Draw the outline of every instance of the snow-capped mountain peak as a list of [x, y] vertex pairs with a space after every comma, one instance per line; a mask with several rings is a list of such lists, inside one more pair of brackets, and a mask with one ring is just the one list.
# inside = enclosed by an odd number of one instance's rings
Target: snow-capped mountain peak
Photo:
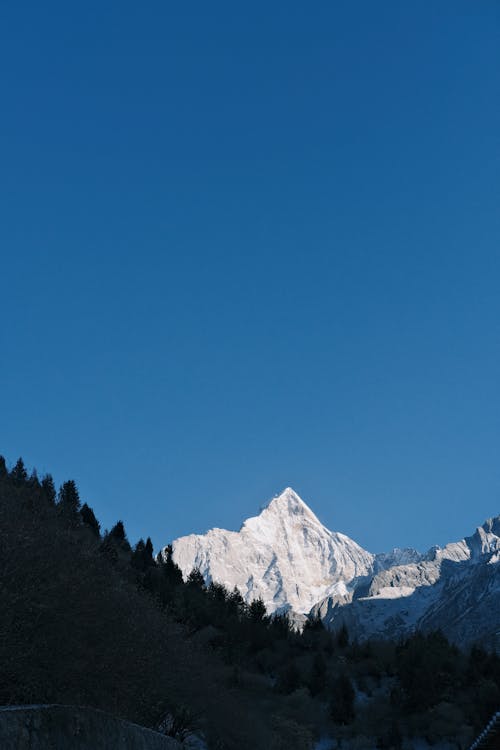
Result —
[[347, 536], [327, 529], [308, 506], [292, 488], [288, 487], [268, 502], [257, 515], [244, 521], [238, 532], [214, 528], [205, 534], [181, 537], [172, 543], [173, 558], [186, 578], [193, 568], [199, 568], [207, 583], [220, 582], [230, 591], [237, 587], [247, 603], [261, 596], [268, 612], [291, 611], [296, 614], [318, 614], [328, 626], [336, 628], [345, 623], [355, 637], [402, 637], [416, 628], [429, 629], [440, 628], [456, 641], [465, 642], [480, 639], [495, 647], [500, 621], [499, 595], [500, 589], [500, 516], [487, 521], [470, 536], [422, 554], [413, 549], [394, 549], [390, 552], [372, 555]]
[[272, 499], [258, 515], [245, 521], [238, 532], [214, 529], [203, 535], [190, 535], [173, 541], [173, 558], [186, 577], [194, 567], [199, 568], [207, 582], [214, 581], [222, 583], [231, 590], [236, 586], [247, 602], [261, 596], [269, 612], [291, 610], [297, 613], [307, 613], [318, 600], [333, 593], [344, 594], [353, 579], [367, 575], [372, 571], [374, 557], [345, 535], [329, 531], [293, 489], [288, 488]]
[[268, 536], [285, 530], [290, 524], [298, 526], [305, 525], [314, 525], [324, 528], [319, 520], [308, 506], [292, 488], [288, 487], [280, 494], [274, 497], [261, 511], [257, 516], [247, 519], [240, 528], [240, 533], [244, 530], [252, 534]]
[[291, 487], [287, 487], [280, 494], [275, 496], [265, 507], [262, 512], [268, 512], [272, 513], [303, 516], [308, 517], [319, 523], [319, 521], [313, 512], [297, 493]]

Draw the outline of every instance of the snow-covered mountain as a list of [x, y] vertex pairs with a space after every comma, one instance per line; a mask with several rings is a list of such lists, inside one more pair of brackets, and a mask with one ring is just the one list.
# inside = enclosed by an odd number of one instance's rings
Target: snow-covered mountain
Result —
[[185, 577], [197, 566], [207, 582], [214, 581], [224, 584], [231, 591], [236, 585], [246, 602], [261, 596], [269, 612], [292, 610], [296, 613], [308, 613], [314, 604], [332, 594], [344, 596], [360, 577], [365, 577], [373, 571], [375, 557], [345, 535], [329, 531], [295, 492], [289, 487], [270, 502], [258, 516], [248, 519], [237, 532], [214, 528], [204, 535], [189, 535], [173, 541], [173, 558]]
[[261, 596], [269, 613], [290, 611], [297, 615], [311, 614], [320, 616], [328, 626], [335, 629], [346, 623], [352, 634], [361, 639], [370, 636], [392, 637], [404, 635], [417, 627], [427, 629], [441, 628], [454, 640], [465, 642], [480, 639], [493, 642], [500, 630], [500, 516], [485, 523], [471, 536], [443, 547], [434, 547], [424, 555], [412, 549], [395, 549], [391, 552], [374, 555], [343, 534], [328, 530], [294, 491], [289, 487], [270, 502], [259, 515], [245, 521], [238, 532], [214, 528], [205, 534], [181, 537], [172, 543], [173, 558], [186, 578], [195, 567], [199, 569], [207, 582], [220, 582], [231, 591], [236, 586], [247, 603]]
[[313, 607], [312, 613], [320, 616], [328, 626], [335, 629], [344, 624], [360, 639], [371, 637], [401, 637], [417, 629], [428, 630], [441, 629], [451, 640], [462, 644], [479, 640], [497, 649], [500, 643], [500, 516], [486, 522], [471, 536], [442, 548], [434, 547], [417, 561], [393, 566], [377, 572], [363, 585], [352, 591], [349, 600], [340, 600], [331, 595]]

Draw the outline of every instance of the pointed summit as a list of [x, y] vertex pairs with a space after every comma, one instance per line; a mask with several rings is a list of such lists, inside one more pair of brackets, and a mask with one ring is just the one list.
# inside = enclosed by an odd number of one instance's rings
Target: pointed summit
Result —
[[267, 505], [267, 509], [276, 508], [280, 510], [284, 510], [293, 515], [296, 514], [309, 514], [314, 515], [312, 511], [296, 492], [290, 487], [286, 487], [283, 492], [273, 498]]
[[204, 535], [191, 535], [173, 541], [173, 558], [186, 578], [194, 567], [198, 567], [207, 581], [218, 581], [231, 591], [236, 585], [246, 602], [261, 596], [269, 613], [291, 609], [298, 613], [308, 612], [315, 603], [338, 587], [347, 585], [355, 578], [366, 575], [372, 571], [374, 557], [346, 536], [328, 530], [293, 489], [289, 487], [271, 500], [257, 516], [247, 519], [238, 532], [213, 529]]
[[295, 491], [291, 487], [287, 487], [281, 493], [270, 500], [267, 505], [263, 508], [258, 516], [246, 520], [242, 528], [260, 527], [264, 523], [276, 523], [280, 518], [282, 522], [287, 518], [289, 522], [302, 523], [308, 522], [315, 525], [322, 526], [321, 522], [309, 507]]

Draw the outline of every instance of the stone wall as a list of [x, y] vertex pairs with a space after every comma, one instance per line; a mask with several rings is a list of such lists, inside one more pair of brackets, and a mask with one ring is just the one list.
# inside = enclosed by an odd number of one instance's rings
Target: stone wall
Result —
[[116, 750], [180, 750], [181, 746], [178, 742], [146, 728], [117, 718], [104, 712], [89, 708], [81, 707], [53, 705], [0, 707], [0, 750]]

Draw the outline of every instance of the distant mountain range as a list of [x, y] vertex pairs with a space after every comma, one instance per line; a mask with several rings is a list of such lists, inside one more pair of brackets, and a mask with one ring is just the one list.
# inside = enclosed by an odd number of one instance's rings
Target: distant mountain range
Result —
[[395, 549], [391, 552], [374, 555], [343, 534], [328, 530], [292, 488], [287, 488], [264, 508], [258, 516], [246, 520], [238, 532], [214, 528], [205, 534], [181, 537], [173, 542], [173, 558], [186, 578], [194, 567], [199, 569], [207, 582], [220, 582], [231, 591], [236, 586], [247, 603], [260, 596], [269, 613], [287, 612], [299, 619], [307, 615], [320, 616], [328, 627], [336, 629], [346, 624], [351, 635], [362, 640], [372, 636], [386, 638], [401, 637], [417, 629], [429, 630], [440, 629], [452, 640], [463, 644], [478, 641], [497, 647], [500, 628], [500, 516], [487, 521], [471, 536], [443, 547], [434, 547], [423, 555], [412, 549]]

